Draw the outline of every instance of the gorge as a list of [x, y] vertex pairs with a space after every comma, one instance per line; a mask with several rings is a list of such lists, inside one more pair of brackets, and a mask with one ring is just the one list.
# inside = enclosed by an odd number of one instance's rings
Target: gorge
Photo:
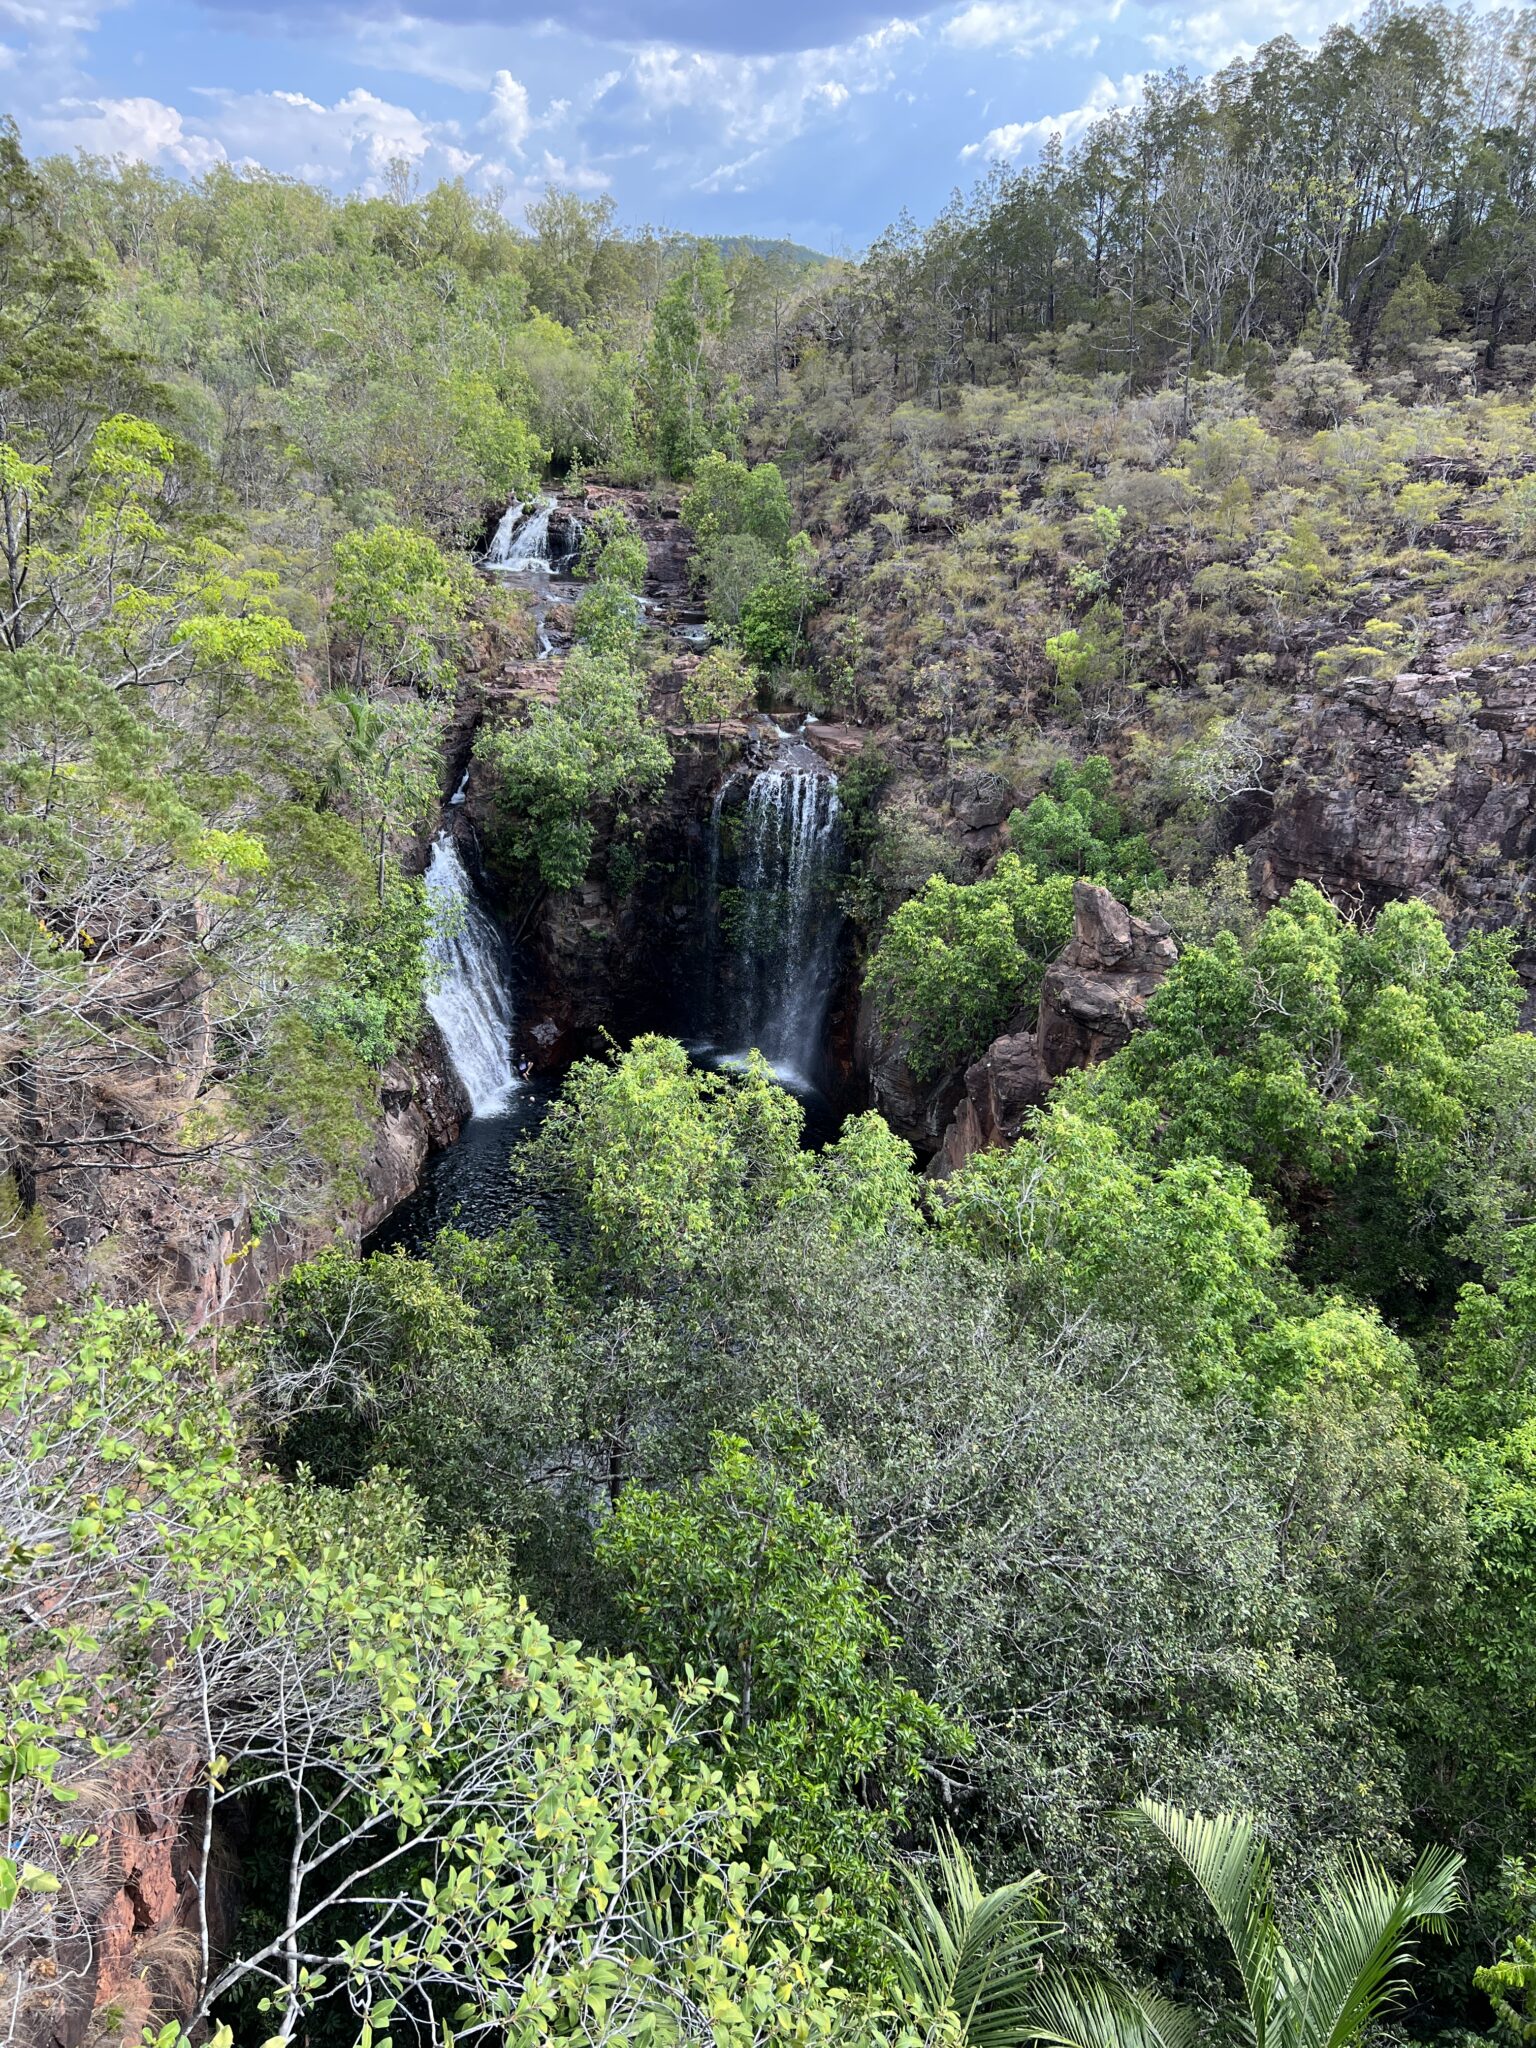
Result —
[[[1383, 6], [1324, 39], [1141, 82], [1137, 102], [852, 256], [629, 226], [602, 196], [547, 192], [525, 215], [477, 169], [424, 192], [398, 162], [349, 198], [244, 165], [38, 159], [0, 122], [0, 2029], [3, 2048], [549, 2048], [1125, 2048], [1267, 2039], [1294, 2048], [1502, 2048], [1530, 2031], [1536, 1934], [1536, 939], [1534, 51], [1528, 22]], [[998, 1993], [972, 1999], [933, 1958], [964, 1954]], [[518, 195], [554, 141], [532, 106]]]

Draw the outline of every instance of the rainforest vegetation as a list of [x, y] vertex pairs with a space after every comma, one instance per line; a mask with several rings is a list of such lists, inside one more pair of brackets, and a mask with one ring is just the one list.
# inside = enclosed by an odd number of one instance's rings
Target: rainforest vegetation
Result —
[[[1284, 37], [1209, 79], [1149, 78], [1141, 101], [846, 259], [625, 229], [612, 203], [552, 192], [516, 224], [459, 184], [349, 198], [227, 166], [187, 181], [124, 162], [28, 158], [0, 126], [0, 1849], [0, 1989], [9, 2039], [107, 2042], [929, 2044], [934, 2048], [1336, 2048], [1391, 2041], [1473, 2048], [1536, 2041], [1536, 1077], [1527, 836], [1445, 851], [1504, 771], [1536, 779], [1536, 23], [1386, 9], [1306, 50]], [[436, 975], [426, 849], [472, 777], [509, 939], [557, 915], [640, 931], [671, 791], [735, 772], [757, 711], [814, 715], [842, 736], [837, 941], [857, 1030], [838, 1135], [820, 1146], [764, 1059], [716, 1073], [657, 1031], [587, 1045], [512, 1162], [511, 1221], [360, 1251], [374, 1137], [424, 1059]], [[920, 1132], [870, 1106], [875, 1067], [948, 1115], [993, 1041], [1031, 1031], [1092, 883], [1178, 952], [1115, 1049], [1056, 1077], [1019, 1132], [932, 1176]], [[1424, 888], [1351, 893], [1261, 850], [1282, 805], [1349, 787], [1357, 762], [1318, 749], [1319, 716], [1384, 701], [1431, 705], [1390, 796], [1401, 839], [1439, 847]], [[549, 492], [580, 525], [553, 660], [527, 592], [476, 570], [502, 515]], [[645, 609], [661, 531], [676, 541], [709, 648], [682, 658]], [[128, 1847], [176, 1815], [171, 1906], [151, 1899]], [[135, 1962], [92, 2009], [99, 1950]]]

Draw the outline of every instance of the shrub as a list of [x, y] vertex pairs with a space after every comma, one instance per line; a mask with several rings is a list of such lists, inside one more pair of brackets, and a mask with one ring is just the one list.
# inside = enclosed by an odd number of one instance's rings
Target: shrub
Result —
[[1071, 935], [1073, 881], [1066, 874], [1041, 880], [1012, 853], [1003, 855], [992, 878], [973, 885], [957, 885], [937, 876], [894, 913], [870, 965], [869, 982], [883, 1027], [902, 1035], [913, 1072], [925, 1079], [980, 1052], [1021, 1008], [1037, 999], [1045, 966]]
[[1159, 886], [1163, 880], [1144, 835], [1125, 833], [1122, 813], [1111, 797], [1112, 771], [1106, 757], [1094, 755], [1076, 767], [1064, 759], [1055, 765], [1048, 789], [1036, 796], [1025, 811], [1014, 810], [1007, 823], [1015, 851], [1041, 876], [1064, 874], [1085, 877], [1101, 883], [1127, 903], [1141, 885]]

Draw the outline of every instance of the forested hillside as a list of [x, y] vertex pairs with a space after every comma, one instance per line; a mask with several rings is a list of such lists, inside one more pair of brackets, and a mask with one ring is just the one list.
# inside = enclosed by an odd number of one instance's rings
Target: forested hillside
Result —
[[7, 2038], [49, 2048], [566, 2040], [971, 2048], [1489, 2048], [1536, 2039], [1536, 954], [1528, 904], [1536, 828], [1536, 20], [1388, 8], [1306, 50], [1283, 38], [1209, 79], [1151, 77], [1138, 103], [844, 260], [745, 235], [719, 242], [626, 229], [614, 204], [552, 192], [515, 223], [460, 184], [347, 198], [247, 169], [176, 179], [128, 162], [28, 158], [0, 127], [0, 1976]]

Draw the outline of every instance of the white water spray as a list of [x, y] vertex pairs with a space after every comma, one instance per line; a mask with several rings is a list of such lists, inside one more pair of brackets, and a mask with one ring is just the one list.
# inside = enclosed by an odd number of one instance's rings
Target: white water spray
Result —
[[548, 495], [539, 498], [532, 512], [526, 514], [520, 501], [509, 506], [500, 523], [484, 558], [485, 566], [509, 572], [549, 572], [548, 544], [550, 517], [557, 504], [556, 496]]
[[[837, 779], [796, 733], [781, 736], [775, 764], [750, 776], [737, 822], [737, 880], [739, 913], [734, 934], [735, 954], [722, 1022], [733, 1045], [760, 1049], [783, 1079], [795, 1085], [809, 1084], [819, 1064], [823, 1024], [836, 970], [839, 915], [830, 891], [837, 871], [840, 833]], [[712, 810], [710, 877], [718, 911], [723, 788]]]
[[512, 1065], [511, 1047], [514, 1018], [501, 941], [495, 926], [479, 903], [452, 836], [445, 831], [436, 837], [424, 879], [433, 919], [429, 950], [436, 972], [426, 1005], [441, 1031], [453, 1065], [469, 1096], [473, 1116], [490, 1116], [503, 1109], [518, 1086]]

